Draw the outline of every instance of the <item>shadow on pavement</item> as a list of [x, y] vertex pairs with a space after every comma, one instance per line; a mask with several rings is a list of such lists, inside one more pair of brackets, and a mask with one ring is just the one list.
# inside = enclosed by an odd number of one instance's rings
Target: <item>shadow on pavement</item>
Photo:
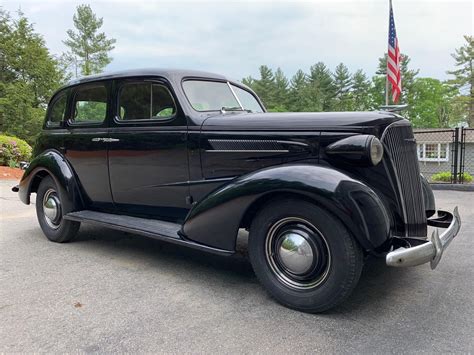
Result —
[[[238, 241], [237, 252], [234, 256], [226, 257], [207, 253], [141, 236], [94, 226], [83, 225], [77, 237], [72, 243], [82, 249], [82, 247], [111, 256], [118, 254], [123, 257], [141, 261], [145, 260], [158, 270], [163, 269], [170, 269], [188, 274], [187, 280], [196, 280], [190, 282], [198, 282], [202, 278], [217, 283], [223, 281], [233, 284], [248, 283], [258, 283], [247, 256], [246, 243], [246, 234], [240, 235]], [[366, 261], [359, 283], [348, 300], [336, 308], [325, 313], [325, 315], [352, 314], [368, 311], [374, 312], [374, 307], [381, 307], [389, 298], [393, 298], [392, 294], [409, 280], [411, 269], [403, 269], [390, 268], [386, 266], [383, 259], [369, 257]]]

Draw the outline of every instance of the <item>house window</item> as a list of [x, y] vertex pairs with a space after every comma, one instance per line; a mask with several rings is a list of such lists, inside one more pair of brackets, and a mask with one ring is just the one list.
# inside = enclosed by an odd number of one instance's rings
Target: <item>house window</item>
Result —
[[445, 143], [422, 143], [417, 146], [418, 157], [419, 161], [445, 162], [449, 161], [449, 144]]

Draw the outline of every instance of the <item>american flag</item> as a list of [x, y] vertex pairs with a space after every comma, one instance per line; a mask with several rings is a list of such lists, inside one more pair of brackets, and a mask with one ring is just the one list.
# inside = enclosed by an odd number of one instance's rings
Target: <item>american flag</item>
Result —
[[389, 28], [388, 49], [387, 72], [387, 80], [390, 82], [392, 90], [392, 100], [395, 104], [398, 102], [402, 89], [401, 79], [400, 62], [400, 53], [397, 35], [396, 36], [396, 31], [393, 13], [392, 5], [392, 1], [390, 1], [390, 11]]

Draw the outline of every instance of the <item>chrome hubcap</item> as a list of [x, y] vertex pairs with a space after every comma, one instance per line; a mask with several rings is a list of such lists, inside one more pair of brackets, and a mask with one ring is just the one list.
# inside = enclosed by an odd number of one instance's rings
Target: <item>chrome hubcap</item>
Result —
[[50, 227], [55, 229], [59, 227], [61, 216], [61, 210], [60, 201], [58, 196], [55, 190], [49, 188], [46, 192], [43, 198], [43, 211], [44, 217], [46, 222]]
[[281, 243], [278, 249], [279, 257], [283, 265], [291, 272], [297, 274], [303, 274], [310, 269], [314, 259], [311, 246], [305, 238], [299, 234], [292, 232], [288, 232], [281, 237]]
[[301, 218], [295, 217], [288, 217], [278, 221], [269, 229], [266, 240], [265, 249], [267, 262], [271, 270], [280, 282], [291, 288], [298, 289], [302, 289], [315, 288], [325, 280], [329, 272], [331, 262], [331, 258], [327, 242], [321, 232], [309, 222]]

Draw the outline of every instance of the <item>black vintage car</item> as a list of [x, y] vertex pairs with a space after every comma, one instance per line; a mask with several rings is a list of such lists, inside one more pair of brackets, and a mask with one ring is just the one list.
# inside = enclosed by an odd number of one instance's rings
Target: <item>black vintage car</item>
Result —
[[[194, 71], [160, 70], [136, 70], [88, 77], [74, 81], [57, 91], [49, 105], [43, 130], [35, 147], [34, 156], [16, 190], [24, 203], [30, 204], [30, 193], [35, 193], [38, 222], [47, 238], [55, 242], [71, 241], [82, 223], [90, 223], [130, 232], [222, 255], [233, 255], [239, 229], [249, 230], [248, 250], [251, 263], [258, 278], [272, 296], [284, 305], [307, 312], [320, 312], [335, 306], [349, 295], [358, 282], [365, 255], [384, 256], [389, 266], [411, 266], [430, 262], [432, 268], [436, 267], [444, 250], [459, 231], [461, 222], [456, 208], [453, 213], [438, 211], [436, 218], [434, 197], [430, 187], [419, 172], [415, 141], [410, 123], [397, 114], [385, 112], [315, 113], [268, 113], [257, 96], [248, 87], [219, 75]], [[427, 225], [447, 228], [440, 236], [437, 229], [427, 238]]]

